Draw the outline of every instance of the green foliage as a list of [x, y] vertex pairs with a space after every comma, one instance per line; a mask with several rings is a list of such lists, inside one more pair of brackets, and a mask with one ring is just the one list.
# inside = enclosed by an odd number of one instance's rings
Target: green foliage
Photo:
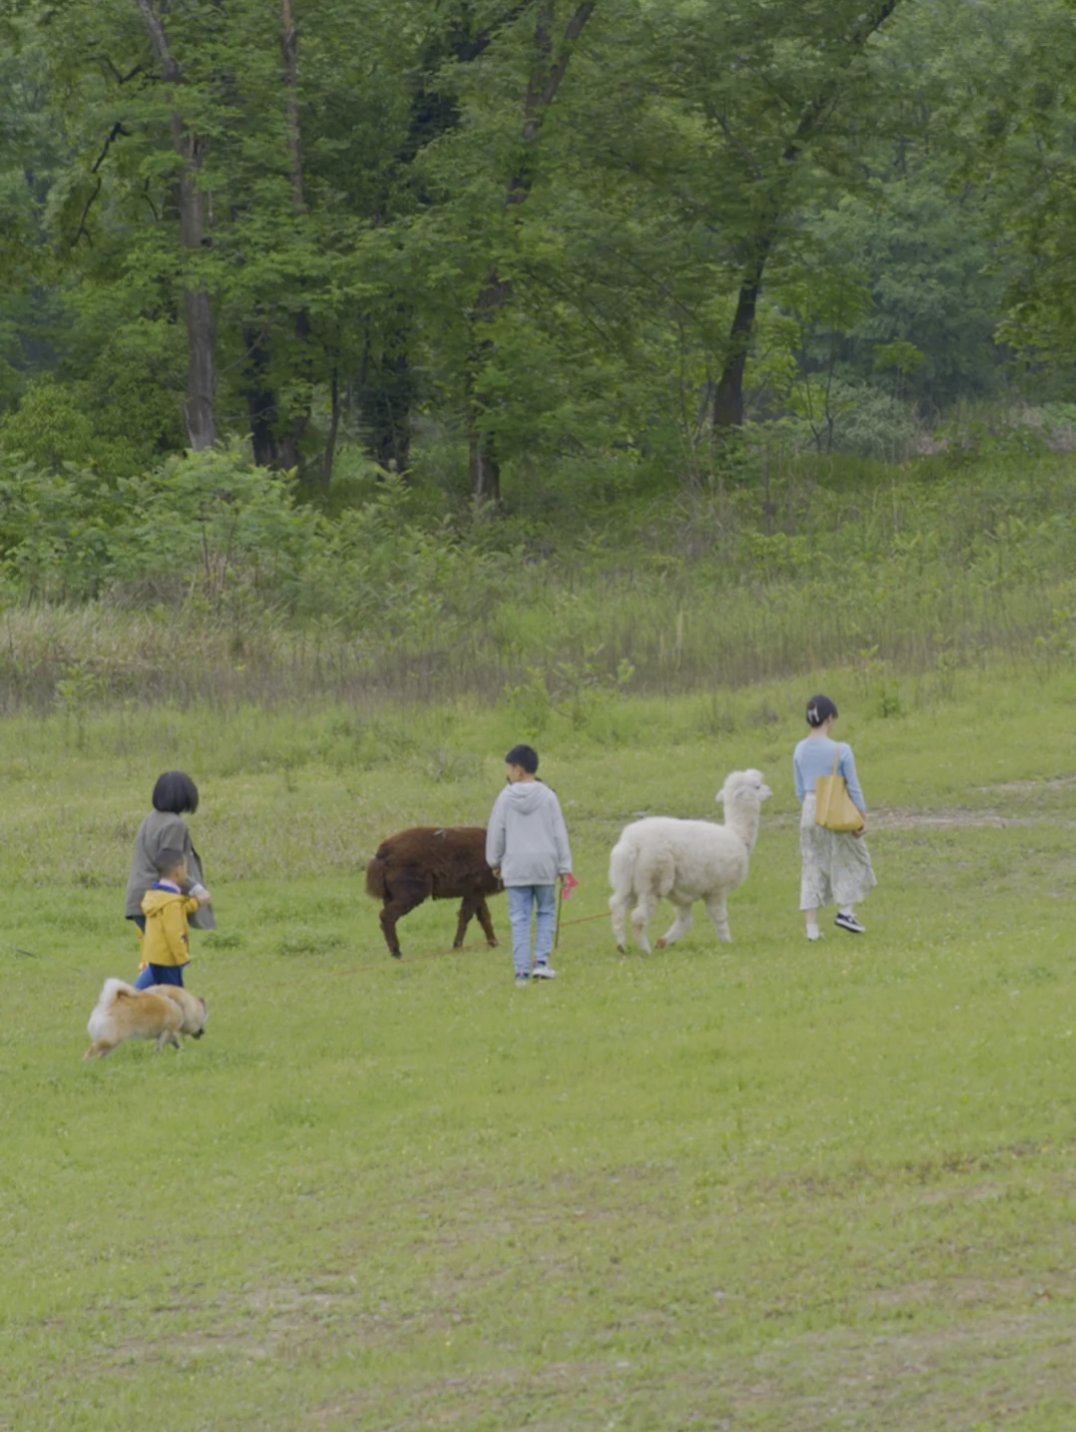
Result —
[[180, 603], [188, 589], [215, 614], [245, 593], [257, 600], [261, 611], [288, 607], [307, 542], [315, 529], [314, 515], [292, 503], [287, 478], [270, 476], [241, 457], [223, 452], [201, 452], [170, 459], [147, 479], [126, 480], [117, 487], [117, 500], [124, 515], [115, 528], [111, 551], [111, 580], [122, 590], [133, 589], [140, 599]]
[[15, 462], [0, 478], [0, 569], [5, 583], [18, 597], [45, 600], [84, 599], [96, 595], [108, 580], [110, 568], [110, 522], [117, 520], [114, 491], [93, 470], [67, 463], [61, 472], [44, 471], [28, 463]]
[[[430, 489], [393, 475], [355, 489], [356, 503], [329, 514], [296, 498], [295, 480], [268, 475], [239, 454], [216, 452], [169, 460], [149, 476], [106, 485], [92, 470], [69, 468], [57, 476], [21, 463], [0, 480], [0, 577], [8, 607], [0, 663], [8, 702], [51, 706], [74, 663], [135, 697], [148, 689], [188, 700], [196, 693], [226, 701], [241, 693], [285, 701], [297, 690], [340, 692], [360, 687], [410, 700], [474, 695], [512, 707], [529, 727], [616, 725], [620, 692], [733, 687], [872, 653], [898, 676], [974, 664], [988, 653], [1029, 653], [1048, 670], [1072, 647], [1076, 558], [1076, 501], [1069, 458], [1045, 451], [1039, 427], [1028, 440], [978, 434], [990, 455], [976, 457], [955, 433], [948, 453], [898, 469], [843, 455], [807, 459], [749, 431], [741, 482], [691, 490], [677, 501], [643, 490], [588, 509], [582, 495], [475, 524], [463, 513], [438, 510]], [[615, 489], [620, 459], [598, 493]]]
[[91, 465], [109, 479], [137, 474], [157, 459], [162, 451], [182, 445], [178, 406], [174, 397], [175, 365], [170, 361], [176, 338], [175, 329], [139, 324], [116, 333], [93, 358], [86, 378], [57, 382], [50, 374], [30, 381], [23, 391], [17, 408], [0, 418], [0, 450], [54, 472], [66, 464]]
[[288, 577], [294, 579], [305, 533], [313, 528], [313, 516], [294, 506], [282, 479], [272, 479], [245, 460], [220, 451], [171, 458], [150, 475], [107, 482], [90, 469], [67, 464], [59, 474], [21, 463], [0, 479], [0, 564], [17, 591], [34, 599], [77, 600], [95, 596], [107, 588], [119, 599], [178, 606], [190, 599], [194, 616], [202, 603], [218, 615], [237, 587], [258, 596], [261, 612], [288, 598]]
[[[551, 45], [564, 70], [552, 104], [537, 103], [548, 59], [533, 7], [325, 2], [309, 9], [298, 28], [297, 89], [282, 70], [279, 12], [257, 0], [161, 11], [179, 78], [163, 84], [138, 6], [74, 0], [63, 9], [31, 0], [8, 8], [0, 78], [11, 98], [0, 144], [0, 444], [42, 468], [73, 461], [111, 479], [134, 476], [184, 446], [185, 293], [204, 290], [214, 315], [218, 430], [255, 436], [259, 461], [323, 473], [330, 430], [363, 440], [379, 465], [414, 469], [409, 442], [434, 426], [455, 448], [441, 481], [454, 494], [465, 484], [468, 426], [495, 445], [510, 485], [529, 462], [537, 493], [563, 502], [562, 463], [582, 482], [601, 481], [612, 453], [629, 451], [669, 486], [710, 482], [728, 462], [713, 446], [713, 393], [736, 343], [729, 330], [740, 286], [760, 262], [764, 284], [747, 359], [747, 402], [751, 418], [798, 417], [805, 446], [896, 454], [902, 402], [932, 421], [958, 403], [1024, 384], [1057, 401], [1071, 396], [1072, 269], [1069, 254], [1072, 106], [1064, 57], [1073, 17], [1064, 0], [973, 0], [867, 9], [856, 3], [657, 6], [622, 0], [596, 7], [570, 54], [561, 39], [575, 5], [553, 5]], [[179, 234], [175, 121], [198, 144], [188, 163], [206, 207], [206, 242], [190, 251]], [[1030, 373], [1012, 369], [1010, 344], [1028, 356]], [[869, 15], [884, 22], [860, 45]]]
[[0, 419], [0, 442], [5, 450], [41, 468], [52, 470], [60, 468], [66, 463], [86, 463], [95, 449], [92, 417], [77, 401], [73, 392], [46, 377], [38, 380], [24, 393], [18, 410]]
[[[1070, 3], [1060, 7], [1037, 0], [1023, 12], [1023, 25], [994, 32], [997, 88], [991, 92], [991, 102], [975, 111], [982, 145], [971, 168], [999, 193], [996, 229], [999, 246], [1010, 258], [1006, 311], [998, 335], [1037, 363], [1040, 396], [1072, 396], [1072, 336], [1076, 326], [1076, 263], [1068, 236], [1076, 219], [1076, 179], [1071, 158], [1076, 137], [1076, 109], [1066, 56], [1076, 41], [1076, 13]], [[1049, 382], [1052, 368], [1060, 381], [1055, 386]]]

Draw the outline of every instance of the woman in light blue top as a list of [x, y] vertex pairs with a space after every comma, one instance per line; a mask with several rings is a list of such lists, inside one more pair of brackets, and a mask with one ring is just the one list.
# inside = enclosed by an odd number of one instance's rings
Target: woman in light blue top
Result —
[[[839, 713], [832, 699], [819, 695], [807, 703], [806, 717], [811, 733], [796, 745], [793, 764], [797, 798], [801, 800], [800, 838], [802, 862], [800, 908], [805, 917], [808, 940], [820, 940], [818, 909], [830, 904], [837, 904], [836, 926], [852, 933], [865, 933], [865, 928], [855, 916], [855, 904], [866, 897], [877, 883], [864, 837], [867, 826], [867, 809], [850, 745], [833, 740], [831, 733]], [[815, 791], [817, 778], [833, 773], [835, 759], [837, 773], [844, 776], [849, 797], [863, 816], [863, 826], [855, 833], [832, 832], [815, 824]]]

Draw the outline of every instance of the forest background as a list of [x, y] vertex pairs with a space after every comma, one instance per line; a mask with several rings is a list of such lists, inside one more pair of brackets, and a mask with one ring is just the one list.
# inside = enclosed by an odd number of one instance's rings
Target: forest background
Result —
[[796, 673], [835, 662], [934, 669], [997, 649], [1063, 657], [1072, 647], [1073, 247], [1076, 12], [1070, 0], [860, 0], [649, 3], [645, 0], [304, 4], [299, 0], [2, 1], [0, 169], [0, 596], [6, 615], [4, 702], [82, 712], [107, 696], [269, 698], [287, 691], [513, 699], [533, 716], [566, 703], [579, 715], [594, 692], [688, 689]]
[[[1072, 1413], [1072, 723], [1076, 645], [1076, 144], [1076, 5], [1053, 0], [0, 0], [0, 981], [7, 1020], [0, 1052], [1, 1429], [164, 1428], [756, 1428], [1068, 1432]], [[390, 960], [360, 878], [366, 858], [393, 828], [482, 820], [519, 739], [533, 739], [566, 806], [580, 886], [564, 919], [556, 982], [517, 991], [505, 949], [446, 952], [452, 909], [431, 900], [406, 920], [403, 960]], [[192, 771], [204, 795], [194, 820], [221, 926], [197, 944], [190, 984], [212, 1007], [209, 1037], [172, 1059], [135, 1045], [83, 1066], [84, 1024], [105, 976], [134, 974], [135, 945], [120, 908], [132, 842], [158, 770]], [[615, 953], [605, 912], [607, 855], [622, 825], [643, 811], [708, 817], [725, 771], [760, 766], [775, 789], [724, 948], [706, 926], [652, 959]], [[878, 884], [863, 936], [801, 940], [797, 820], [788, 764], [811, 687], [835, 696], [870, 793]]]

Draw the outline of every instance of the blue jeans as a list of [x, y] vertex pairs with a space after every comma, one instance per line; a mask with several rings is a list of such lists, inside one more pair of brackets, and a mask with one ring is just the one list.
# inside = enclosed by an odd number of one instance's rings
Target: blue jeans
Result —
[[164, 984], [183, 987], [182, 966], [164, 966], [149, 964], [139, 975], [135, 982], [134, 987], [139, 990], [143, 990], [155, 984]]
[[532, 911], [536, 911], [535, 964], [548, 963], [553, 947], [556, 924], [556, 885], [507, 886], [509, 912], [512, 929], [514, 966], [517, 975], [528, 975], [531, 969], [530, 935]]

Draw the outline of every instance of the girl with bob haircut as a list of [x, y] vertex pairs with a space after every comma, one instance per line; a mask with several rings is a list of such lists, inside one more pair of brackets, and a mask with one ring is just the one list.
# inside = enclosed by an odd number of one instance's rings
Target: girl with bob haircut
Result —
[[[795, 747], [793, 765], [797, 798], [801, 801], [800, 843], [802, 860], [800, 909], [804, 916], [808, 941], [822, 938], [818, 922], [819, 908], [834, 904], [839, 908], [834, 923], [841, 929], [854, 935], [866, 932], [856, 915], [854, 905], [866, 897], [877, 883], [864, 837], [867, 826], [867, 809], [850, 745], [834, 740], [831, 733], [839, 714], [835, 703], [825, 695], [817, 695], [807, 702], [806, 719], [811, 732]], [[849, 797], [863, 816], [863, 825], [857, 832], [834, 832], [816, 825], [816, 780], [833, 772], [836, 764], [836, 772], [844, 777]]]
[[[136, 924], [141, 933], [145, 928], [145, 917], [142, 910], [143, 897], [157, 881], [162, 852], [180, 852], [185, 860], [188, 875], [187, 890], [194, 885], [204, 886], [202, 866], [183, 816], [198, 811], [199, 790], [190, 776], [180, 771], [169, 771], [159, 775], [152, 792], [152, 810], [143, 820], [137, 832], [131, 870], [126, 893], [125, 917]], [[190, 918], [191, 926], [202, 929], [217, 928], [211, 905], [203, 904]]]

